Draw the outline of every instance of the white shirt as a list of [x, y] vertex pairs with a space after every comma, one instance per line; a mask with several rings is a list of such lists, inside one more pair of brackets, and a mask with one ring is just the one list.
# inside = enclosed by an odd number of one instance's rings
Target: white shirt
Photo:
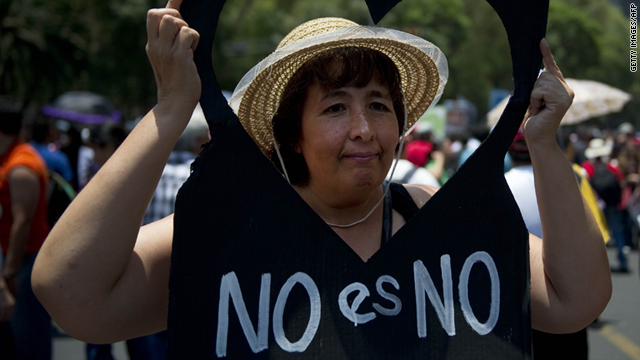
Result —
[[527, 228], [530, 233], [541, 238], [542, 238], [542, 229], [534, 183], [533, 170], [532, 165], [527, 165], [513, 168], [505, 174], [505, 178], [510, 189], [514, 196], [522, 215]]
[[149, 205], [143, 219], [142, 226], [163, 218], [173, 213], [174, 211], [177, 194], [182, 185], [189, 177], [191, 173], [191, 163], [195, 160], [196, 155], [190, 152], [184, 151], [173, 151], [170, 155]]
[[[417, 167], [409, 161], [404, 159], [399, 159], [391, 181], [399, 182], [407, 184], [423, 184], [440, 188], [440, 184], [433, 174], [424, 168]], [[407, 174], [414, 169], [415, 169], [414, 173], [407, 179], [404, 179]], [[393, 169], [393, 164], [387, 176], [388, 181]]]

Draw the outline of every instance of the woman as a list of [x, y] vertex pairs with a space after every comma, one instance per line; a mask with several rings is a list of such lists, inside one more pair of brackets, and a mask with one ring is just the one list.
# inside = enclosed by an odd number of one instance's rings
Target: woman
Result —
[[[181, 1], [170, 1], [166, 9], [149, 10], [147, 51], [158, 83], [158, 104], [138, 125], [118, 150], [73, 203], [52, 231], [41, 251], [34, 272], [34, 290], [57, 323], [71, 335], [88, 342], [113, 342], [166, 329], [169, 272], [173, 224], [172, 216], [139, 229], [139, 225], [170, 151], [184, 128], [200, 96], [200, 81], [192, 58], [199, 35], [182, 20], [178, 11]], [[382, 183], [391, 165], [400, 136], [417, 118], [410, 101], [421, 89], [403, 87], [404, 95], [398, 93], [397, 75], [390, 75], [379, 62], [385, 59], [373, 54], [374, 66], [367, 76], [350, 77], [349, 60], [332, 61], [322, 69], [301, 69], [288, 84], [274, 125], [277, 141], [257, 137], [252, 126], [243, 123], [263, 151], [275, 160], [299, 194], [364, 261], [379, 249], [383, 240], [383, 206], [378, 206], [384, 195]], [[546, 71], [536, 83], [525, 128], [536, 176], [539, 203], [545, 228], [545, 240], [530, 236], [532, 324], [535, 328], [549, 332], [570, 332], [583, 328], [599, 315], [609, 300], [611, 288], [607, 259], [600, 233], [581, 196], [571, 169], [555, 141], [555, 131], [571, 102], [573, 92], [568, 89], [545, 41], [541, 45]], [[428, 201], [436, 190], [423, 186], [409, 186], [405, 189], [418, 208]], [[300, 130], [291, 132], [279, 128], [278, 117], [292, 118], [285, 113], [290, 110], [298, 114]], [[394, 211], [392, 234], [407, 221]], [[233, 100], [249, 98], [240, 85]], [[259, 108], [242, 106], [235, 106], [241, 120], [242, 112]], [[574, 213], [569, 222], [560, 214]], [[299, 79], [311, 73], [312, 82]], [[352, 57], [347, 49], [342, 59]], [[435, 94], [423, 108], [423, 112], [434, 99]], [[302, 92], [304, 101], [294, 99]]]

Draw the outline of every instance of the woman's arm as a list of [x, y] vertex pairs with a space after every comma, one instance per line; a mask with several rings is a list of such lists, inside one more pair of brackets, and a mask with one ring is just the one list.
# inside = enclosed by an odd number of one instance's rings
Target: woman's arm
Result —
[[142, 119], [126, 140], [72, 203], [52, 230], [40, 252], [34, 267], [32, 280], [35, 293], [55, 321], [71, 335], [90, 342], [110, 342], [154, 332], [166, 327], [169, 270], [173, 224], [170, 217], [140, 229], [142, 219], [172, 148], [183, 131], [200, 96], [200, 82], [193, 60], [193, 52], [198, 40], [198, 34], [181, 19], [178, 12], [180, 1], [170, 1], [167, 8], [150, 10], [147, 19], [148, 42], [147, 51], [158, 85], [158, 105]]
[[575, 332], [589, 325], [605, 308], [610, 298], [612, 289], [608, 260], [601, 234], [595, 220], [582, 196], [570, 165], [556, 141], [556, 131], [573, 98], [573, 92], [568, 88], [545, 40], [542, 41], [541, 48], [546, 71], [539, 78], [532, 93], [529, 111], [530, 116], [524, 123], [525, 136], [530, 153], [534, 172], [535, 186], [543, 231], [543, 239], [530, 235], [532, 318], [533, 328], [552, 333]]
[[[526, 141], [531, 155], [534, 171], [535, 185], [543, 230], [543, 240], [530, 234], [531, 302], [533, 328], [552, 333], [566, 333], [581, 330], [591, 323], [605, 308], [610, 298], [612, 289], [608, 260], [601, 233], [593, 216], [583, 198], [571, 167], [556, 141], [556, 132], [562, 118], [571, 104], [573, 93], [567, 86], [553, 59], [546, 41], [541, 44], [546, 70], [537, 82], [532, 93], [530, 115], [524, 125]], [[405, 185], [419, 208], [431, 198], [437, 189], [419, 185]]]

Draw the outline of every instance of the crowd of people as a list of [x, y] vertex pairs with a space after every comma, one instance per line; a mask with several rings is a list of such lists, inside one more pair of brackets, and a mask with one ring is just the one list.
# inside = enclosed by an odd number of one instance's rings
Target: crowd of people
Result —
[[[61, 210], [43, 210], [43, 196], [55, 208], [56, 200], [51, 201], [53, 183], [73, 188], [72, 195], [81, 190], [124, 140], [127, 135], [124, 125], [110, 122], [93, 126], [77, 124], [67, 120], [42, 117], [21, 128], [16, 124], [13, 129], [6, 129], [12, 115], [18, 125], [20, 103], [16, 99], [2, 97], [2, 136], [8, 136], [2, 157], [3, 177], [14, 167], [23, 165], [38, 176], [28, 181], [6, 179], [13, 188], [31, 185], [35, 187], [25, 192], [42, 195], [38, 200], [28, 243], [17, 269], [14, 264], [16, 243], [9, 232], [3, 235], [5, 264], [3, 268], [5, 284], [0, 286], [1, 336], [4, 354], [23, 354], [22, 358], [51, 358], [50, 318], [31, 293], [29, 276], [35, 256], [48, 231], [60, 214], [52, 218], [49, 212]], [[612, 272], [629, 272], [626, 253], [638, 246], [638, 222], [640, 214], [640, 173], [640, 141], [632, 124], [624, 123], [616, 129], [600, 130], [593, 126], [582, 126], [577, 129], [560, 129], [558, 139], [584, 188], [583, 195], [589, 204], [608, 244], [617, 248], [619, 263], [612, 267]], [[430, 131], [414, 131], [406, 136], [406, 144], [390, 181], [406, 184], [421, 184], [441, 188], [486, 137], [491, 130], [479, 123], [471, 131], [438, 138]], [[208, 128], [199, 105], [192, 118], [170, 156], [142, 224], [149, 224], [172, 214], [177, 191], [190, 174], [190, 165], [209, 138]], [[517, 135], [505, 159], [505, 176], [531, 233], [541, 238], [542, 231], [533, 178], [533, 170], [522, 128]], [[156, 334], [128, 340], [127, 347], [131, 359], [166, 359], [166, 331]], [[113, 359], [110, 344], [87, 344], [86, 351], [88, 360]], [[576, 347], [570, 348], [574, 357], [577, 349], [583, 349], [586, 358], [586, 329], [576, 334]], [[534, 333], [540, 344], [550, 334]], [[22, 200], [11, 193], [14, 206]], [[570, 339], [563, 335], [560, 340], [566, 344]], [[539, 354], [546, 350], [540, 347], [535, 351]], [[12, 160], [23, 156], [30, 160]], [[12, 229], [3, 224], [2, 231]], [[43, 346], [30, 346], [39, 341]], [[63, 201], [61, 206], [65, 208], [68, 203]]]
[[[4, 264], [1, 268], [4, 281], [0, 280], [0, 359], [52, 359], [51, 337], [57, 329], [52, 326], [50, 317], [33, 294], [30, 278], [34, 260], [49, 231], [75, 196], [86, 185], [126, 138], [127, 132], [125, 124], [108, 121], [101, 124], [93, 125], [40, 115], [35, 119], [24, 121], [21, 102], [16, 98], [0, 96], [0, 192], [0, 227]], [[173, 213], [176, 194], [190, 173], [190, 166], [204, 144], [209, 140], [208, 126], [201, 110], [198, 106], [170, 156], [142, 225], [161, 219]], [[166, 359], [166, 332], [156, 334], [128, 340], [127, 349], [131, 359]], [[86, 344], [87, 360], [113, 360], [110, 344]]]
[[[557, 140], [573, 168], [583, 196], [593, 214], [607, 244], [616, 248], [618, 263], [610, 267], [613, 273], [630, 273], [626, 255], [633, 249], [637, 251], [640, 219], [640, 176], [639, 172], [640, 156], [640, 140], [633, 125], [629, 123], [623, 123], [616, 128], [603, 130], [593, 125], [583, 125], [558, 129]], [[489, 134], [490, 129], [482, 124], [478, 124], [468, 131], [435, 141], [430, 132], [414, 132], [407, 139], [406, 151], [394, 174], [390, 180], [401, 183], [418, 183], [433, 186], [435, 178], [437, 187], [444, 185], [449, 176], [453, 175], [470, 155]], [[531, 156], [521, 126], [505, 158], [505, 178], [519, 207], [529, 232], [539, 237], [543, 236], [541, 219], [537, 200]], [[588, 359], [587, 328], [575, 333], [558, 335], [533, 330], [534, 353], [541, 358], [560, 357], [578, 359]], [[426, 169], [429, 174], [420, 176]]]
[[[616, 128], [606, 129], [593, 125], [584, 125], [559, 128], [557, 136], [558, 144], [562, 147], [568, 160], [574, 167], [579, 184], [585, 178], [588, 190], [583, 191], [598, 222], [608, 245], [617, 247], [619, 263], [611, 267], [612, 272], [629, 273], [626, 255], [631, 249], [637, 249], [640, 219], [640, 189], [637, 185], [640, 181], [640, 140], [633, 125], [629, 123], [622, 123]], [[399, 183], [418, 184], [440, 187], [450, 178], [489, 134], [491, 128], [479, 122], [463, 133], [459, 132], [437, 139], [431, 131], [415, 131], [407, 137], [406, 147], [391, 180]], [[542, 232], [534, 189], [531, 162], [528, 149], [521, 128], [505, 158], [505, 175], [531, 233], [541, 236]], [[526, 200], [519, 197], [519, 188], [532, 189]]]

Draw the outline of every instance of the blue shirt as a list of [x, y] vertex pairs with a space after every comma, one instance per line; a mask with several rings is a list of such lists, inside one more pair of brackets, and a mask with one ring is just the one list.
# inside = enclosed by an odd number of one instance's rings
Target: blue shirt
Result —
[[38, 152], [45, 162], [49, 170], [54, 171], [62, 176], [67, 182], [71, 182], [73, 179], [73, 174], [69, 160], [67, 155], [58, 150], [53, 151], [49, 148], [47, 144], [39, 144], [32, 142], [29, 144]]

